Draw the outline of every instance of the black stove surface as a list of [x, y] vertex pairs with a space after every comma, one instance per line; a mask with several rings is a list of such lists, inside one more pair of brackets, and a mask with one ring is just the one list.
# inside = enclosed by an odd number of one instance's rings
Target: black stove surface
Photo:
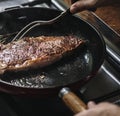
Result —
[[3, 110], [0, 110], [0, 115], [3, 116], [38, 116], [42, 115], [46, 116], [51, 115], [56, 115], [58, 116], [63, 115], [68, 116], [72, 116], [73, 114], [61, 101], [58, 97], [49, 98], [45, 99], [35, 98], [26, 97], [10, 96], [6, 94], [1, 93], [0, 102], [0, 108]]
[[[25, 97], [15, 96], [0, 92], [0, 115], [3, 116], [23, 116], [27, 115], [32, 116], [36, 116], [45, 115], [43, 116], [51, 115], [55, 115], [60, 116], [58, 115], [72, 116], [73, 114], [64, 104], [61, 100], [61, 99], [57, 97], [43, 98], [45, 99], [37, 98]], [[119, 68], [117, 71], [116, 68], [116, 64], [114, 68], [113, 63], [113, 61], [111, 64], [111, 55], [110, 57], [108, 53], [108, 58], [107, 56], [97, 75], [87, 84], [83, 87], [79, 89], [78, 90], [76, 93], [80, 98], [82, 98], [85, 103], [86, 103], [90, 100], [94, 100], [95, 102], [108, 101], [113, 103], [120, 104], [120, 73]], [[57, 8], [61, 10], [65, 10], [66, 9], [66, 5], [64, 4], [63, 0], [0, 0], [0, 6], [2, 6], [0, 10], [0, 11], [3, 10], [15, 7], [27, 7], [31, 6], [34, 7], [38, 7]], [[119, 54], [117, 54], [118, 62], [120, 59]], [[107, 42], [107, 38], [105, 36], [105, 38]], [[119, 63], [120, 62], [116, 63], [119, 64]]]

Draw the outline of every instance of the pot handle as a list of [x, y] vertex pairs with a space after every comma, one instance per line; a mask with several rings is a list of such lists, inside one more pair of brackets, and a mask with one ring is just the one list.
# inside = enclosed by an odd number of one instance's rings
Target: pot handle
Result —
[[76, 94], [72, 92], [69, 88], [65, 87], [66, 88], [62, 88], [59, 93], [59, 97], [62, 98], [63, 102], [65, 103], [67, 107], [71, 109], [75, 114], [83, 111], [87, 109], [87, 107], [85, 103], [76, 95], [74, 95]]

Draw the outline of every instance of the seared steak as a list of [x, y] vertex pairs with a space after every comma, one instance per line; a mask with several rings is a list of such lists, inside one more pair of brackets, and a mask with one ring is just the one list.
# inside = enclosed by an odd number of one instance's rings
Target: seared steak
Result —
[[74, 36], [40, 36], [38, 37], [26, 37], [20, 40], [9, 43], [5, 45], [1, 44], [0, 45], [0, 74], [2, 74], [6, 71], [16, 71], [25, 70], [30, 68], [43, 67], [51, 64], [57, 61], [62, 58], [63, 55], [77, 48], [84, 43], [85, 43], [85, 41]]

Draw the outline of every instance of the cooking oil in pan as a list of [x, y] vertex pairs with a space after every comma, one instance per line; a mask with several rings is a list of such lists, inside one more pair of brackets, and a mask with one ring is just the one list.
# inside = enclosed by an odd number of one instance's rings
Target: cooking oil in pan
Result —
[[89, 50], [83, 50], [81, 53], [81, 51], [77, 53], [77, 57], [76, 55], [68, 57], [49, 66], [41, 70], [42, 69], [33, 70], [24, 72], [16, 73], [11, 73], [4, 75], [3, 74], [2, 80], [3, 80], [13, 85], [15, 85], [21, 87], [41, 88], [46, 88], [56, 86], [66, 85], [66, 81], [67, 83], [68, 84], [73, 83], [78, 81], [85, 77], [90, 73], [92, 69], [92, 65], [93, 61], [92, 60], [92, 56]]

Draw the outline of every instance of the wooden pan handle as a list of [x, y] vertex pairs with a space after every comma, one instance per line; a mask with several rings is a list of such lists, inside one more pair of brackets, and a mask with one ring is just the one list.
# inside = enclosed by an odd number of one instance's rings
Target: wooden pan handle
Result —
[[77, 96], [68, 88], [62, 88], [59, 93], [59, 97], [62, 98], [62, 99], [67, 106], [75, 113], [81, 112], [87, 109], [87, 107], [85, 103]]

